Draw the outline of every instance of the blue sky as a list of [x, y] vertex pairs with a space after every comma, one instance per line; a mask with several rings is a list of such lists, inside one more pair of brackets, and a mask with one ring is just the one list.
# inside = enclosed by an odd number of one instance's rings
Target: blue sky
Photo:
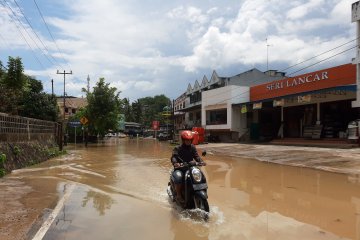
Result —
[[[350, 48], [356, 44], [356, 24], [351, 22], [351, 5], [355, 0], [245, 0], [241, 1], [215, 0], [190, 1], [186, 0], [120, 0], [70, 0], [60, 1], [38, 0], [0, 0], [0, 60], [6, 65], [8, 56], [22, 57], [26, 73], [42, 81], [46, 92], [51, 92], [51, 79], [54, 79], [54, 92], [60, 96], [63, 92], [63, 76], [56, 74], [57, 70], [73, 71], [73, 75], [66, 75], [66, 94], [74, 96], [82, 96], [81, 88], [86, 87], [86, 77], [90, 75], [90, 88], [102, 77], [121, 92], [120, 97], [129, 97], [131, 101], [143, 97], [163, 94], [173, 99], [185, 92], [189, 83], [194, 86], [195, 80], [201, 81], [205, 74], [209, 80], [214, 69], [221, 76], [227, 77], [232, 76], [255, 67], [262, 71], [269, 69], [281, 70], [308, 59], [313, 59], [285, 71], [290, 74], [304, 68], [303, 73], [350, 62], [355, 55], [355, 50], [347, 51], [312, 67], [309, 66]], [[49, 34], [38, 10], [38, 6], [54, 39]], [[344, 44], [345, 45], [320, 56], [315, 56]]]

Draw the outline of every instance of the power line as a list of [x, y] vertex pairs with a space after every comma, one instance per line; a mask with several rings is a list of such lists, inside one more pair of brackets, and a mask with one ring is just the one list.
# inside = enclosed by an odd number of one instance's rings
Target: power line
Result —
[[[46, 69], [42, 62], [41, 61], [36, 54], [35, 50], [34, 49], [29, 43], [26, 39], [26, 38], [20, 29], [18, 23], [16, 23], [15, 19], [10, 13], [8, 9], [5, 5], [5, 2], [15, 17], [16, 15], [16, 14], [6, 1], [7, 0], [4, 0], [0, 3], [2, 4], [4, 8], [8, 10], [8, 15], [11, 22], [15, 25], [19, 32], [21, 36], [26, 43], [30, 49], [35, 59], [43, 69]], [[43, 49], [40, 48], [36, 42], [31, 36], [24, 26], [21, 21], [17, 18], [18, 21], [22, 27], [27, 33], [30, 37], [35, 43], [37, 47], [41, 50], [44, 56], [48, 59], [51, 64], [54, 64], [44, 53]], [[15, 0], [14, 0], [16, 4], [26, 20], [27, 20], [30, 26], [35, 34], [48, 52], [49, 52], [45, 45], [36, 33], [34, 29], [29, 22], [24, 14], [21, 10], [20, 6], [17, 4]], [[46, 75], [50, 78], [51, 78], [49, 74], [47, 72]], [[58, 66], [62, 66], [61, 65], [57, 63]], [[4, 68], [7, 70], [7, 69], [5, 66]], [[55, 59], [54, 60], [57, 62]]]
[[357, 46], [354, 46], [350, 48], [336, 54], [324, 59], [317, 62], [308, 66], [298, 70], [289, 74], [290, 75], [294, 74], [303, 70], [307, 68], [311, 67], [327, 60], [329, 60], [329, 59], [339, 55], [353, 49], [357, 47], [359, 45], [355, 45]]
[[[50, 52], [46, 45], [44, 43], [38, 35], [34, 29], [32, 25], [21, 8], [18, 4], [16, 0], [14, 0], [14, 1], [17, 6], [19, 10], [20, 11], [27, 22], [35, 35], [47, 52], [48, 53]], [[51, 60], [51, 62], [53, 65], [57, 65], [61, 67], [61, 66], [53, 56], [49, 54], [50, 57], [54, 60], [56, 64], [54, 64]]]
[[[22, 32], [21, 32], [20, 28], [14, 19], [13, 19], [12, 15], [9, 14], [10, 20], [10, 21], [14, 23], [20, 34], [23, 39], [31, 50], [36, 60], [39, 64], [40, 65], [45, 69], [44, 65], [42, 64], [40, 60], [36, 55], [35, 51], [34, 50], [28, 42]], [[6, 10], [7, 8], [5, 5], [5, 0], [4, 0], [1, 3], [4, 7]]]
[[64, 61], [66, 64], [66, 60], [64, 59], [63, 54], [56, 42], [55, 39], [52, 34], [49, 28], [47, 23], [46, 22], [40, 9], [36, 1], [37, 0], [34, 0], [34, 2], [39, 13], [45, 25], [47, 30], [53, 41], [58, 50], [61, 55], [61, 57]]
[[289, 69], [306, 62], [318, 57], [334, 50], [341, 47], [354, 41], [358, 40], [358, 38], [356, 38], [352, 40], [340, 45], [336, 47], [319, 54], [315, 56], [303, 61], [296, 64], [290, 66], [280, 71], [284, 71]]
[[[344, 53], [357, 47], [359, 46], [357, 45], [355, 46], [354, 46], [341, 52], [335, 54], [319, 61], [301, 69], [296, 71], [289, 74], [290, 75], [294, 74], [303, 70], [311, 67], [327, 60], [334, 57]], [[223, 100], [216, 103], [216, 104], [220, 104], [232, 99], [239, 97], [250, 92], [248, 90], [237, 95]], [[316, 56], [317, 57], [334, 50], [338, 48], [356, 40], [357, 40], [357, 38], [350, 41], [333, 48]], [[296, 64], [285, 69], [289, 69], [300, 64], [299, 62], [298, 64]], [[305, 62], [315, 58], [316, 57], [313, 57], [309, 59], [302, 62]], [[262, 79], [257, 80], [253, 81], [255, 82], [266, 79], [260, 78]], [[277, 80], [280, 80], [290, 76], [286, 76], [284, 77]], [[218, 93], [220, 94], [212, 95], [215, 96], [220, 95], [223, 93]], [[236, 88], [240, 88], [245, 86], [239, 86]], [[278, 71], [280, 72], [284, 71], [282, 70]]]
[[0, 68], [2, 68], [6, 70], [7, 72], [8, 69], [3, 65], [1, 61], [0, 62]]
[[[284, 72], [284, 71], [292, 68], [306, 62], [311, 60], [315, 58], [325, 54], [339, 48], [345, 45], [357, 40], [359, 38], [355, 38], [355, 39], [349, 41], [333, 48], [308, 59], [296, 64], [290, 66], [284, 69], [277, 71], [280, 72]], [[290, 75], [296, 73], [310, 67], [320, 63], [329, 59], [340, 54], [350, 50], [356, 47], [355, 45], [354, 47], [353, 47], [342, 52], [329, 57], [326, 59], [320, 61], [309, 66], [303, 68], [288, 75]], [[264, 78], [260, 78], [255, 80], [253, 83], [261, 82], [261, 81], [265, 80], [265, 76]], [[224, 101], [226, 101], [239, 96], [248, 92], [245, 92], [241, 94], [225, 100]], [[213, 96], [217, 96], [222, 94], [223, 93], [221, 93], [213, 95]], [[245, 86], [237, 86], [236, 89], [243, 87]], [[284, 78], [288, 77], [290, 76], [286, 76]], [[222, 101], [218, 103], [222, 103], [223, 101]], [[277, 79], [280, 80], [282, 79]]]
[[[25, 27], [17, 16], [15, 12], [6, 0], [4, 0], [4, 1], [8, 7], [11, 11], [13, 15], [12, 14], [13, 18], [11, 19], [15, 19], [14, 18], [19, 22], [21, 27], [23, 28], [30, 38], [35, 44], [37, 47], [42, 53], [49, 62], [53, 65], [55, 65], [47, 55], [46, 55], [41, 47], [40, 48], [37, 42], [36, 42], [32, 36]], [[44, 69], [45, 67], [41, 64]], [[14, 23], [16, 22], [14, 21], [13, 21]], [[21, 32], [20, 29], [19, 31]]]
[[[355, 46], [354, 46], [350, 48], [338, 53], [326, 58], [315, 63], [301, 69], [290, 74], [288, 75], [291, 75], [298, 72], [313, 66], [330, 59], [331, 58], [332, 58], [339, 55], [344, 53], [357, 47], [359, 46], [357, 45]], [[249, 91], [250, 90], [246, 91], [237, 95], [224, 100], [218, 102], [217, 104], [225, 102], [234, 98], [239, 97], [242, 95], [243, 95], [249, 92]], [[285, 77], [281, 79], [287, 78]], [[279, 80], [281, 80], [280, 78]]]

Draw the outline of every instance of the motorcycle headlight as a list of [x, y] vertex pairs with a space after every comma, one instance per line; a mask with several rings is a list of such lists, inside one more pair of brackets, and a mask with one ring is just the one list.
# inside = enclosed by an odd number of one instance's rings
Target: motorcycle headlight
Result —
[[201, 171], [197, 168], [193, 168], [192, 170], [192, 174], [193, 178], [196, 182], [200, 182], [202, 178], [202, 176]]

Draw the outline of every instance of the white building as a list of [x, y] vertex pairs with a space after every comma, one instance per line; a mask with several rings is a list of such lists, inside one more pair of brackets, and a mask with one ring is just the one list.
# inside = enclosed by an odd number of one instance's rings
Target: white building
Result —
[[239, 106], [233, 106], [233, 104], [239, 104], [249, 102], [250, 98], [249, 99], [250, 88], [240, 86], [231, 85], [216, 89], [209, 91], [202, 92], [201, 125], [205, 127], [207, 135], [214, 135], [219, 137], [221, 141], [227, 141], [231, 140], [236, 141], [244, 134], [247, 132], [247, 128], [246, 113], [241, 113], [241, 110]]
[[184, 93], [178, 97], [174, 102], [174, 119], [175, 129], [184, 129], [185, 125], [185, 112], [183, 112], [184, 107], [185, 109], [186, 93]]
[[206, 136], [210, 134], [216, 136], [221, 141], [238, 141], [241, 136], [247, 131], [246, 114], [240, 114], [241, 110], [240, 107], [242, 103], [249, 102], [249, 87], [259, 84], [283, 78], [285, 74], [274, 70], [270, 70], [266, 72], [262, 72], [255, 68], [231, 77], [219, 77], [215, 70], [209, 80], [204, 76], [200, 85], [197, 79], [193, 87], [189, 83], [186, 93], [185, 106], [182, 110], [185, 114], [185, 128], [191, 129], [193, 127], [204, 127], [206, 130]]

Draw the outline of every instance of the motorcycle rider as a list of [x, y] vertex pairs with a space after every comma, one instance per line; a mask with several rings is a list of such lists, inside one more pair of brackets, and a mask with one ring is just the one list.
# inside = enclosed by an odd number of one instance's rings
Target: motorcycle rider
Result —
[[171, 161], [174, 167], [174, 170], [172, 174], [173, 181], [175, 186], [176, 195], [178, 202], [184, 202], [184, 198], [182, 195], [182, 191], [184, 184], [183, 185], [184, 177], [184, 172], [178, 168], [180, 167], [182, 162], [189, 163], [195, 165], [197, 161], [205, 166], [206, 164], [200, 157], [197, 152], [196, 147], [192, 143], [194, 136], [192, 132], [188, 130], [186, 130], [181, 133], [182, 144], [174, 148], [171, 158]]

